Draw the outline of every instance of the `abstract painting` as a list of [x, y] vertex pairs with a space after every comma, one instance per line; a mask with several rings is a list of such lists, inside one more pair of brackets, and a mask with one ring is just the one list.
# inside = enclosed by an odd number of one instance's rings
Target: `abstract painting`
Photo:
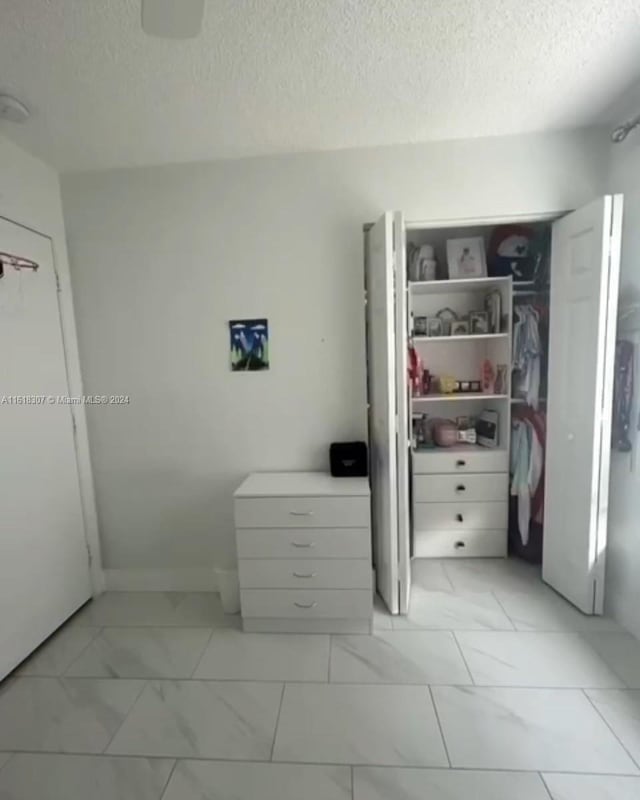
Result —
[[259, 371], [269, 369], [269, 352], [268, 319], [233, 320], [229, 321], [230, 339], [230, 362], [232, 371]]

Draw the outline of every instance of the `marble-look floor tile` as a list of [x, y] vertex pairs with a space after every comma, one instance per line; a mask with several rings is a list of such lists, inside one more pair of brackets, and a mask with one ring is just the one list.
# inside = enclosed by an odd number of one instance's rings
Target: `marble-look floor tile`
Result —
[[417, 558], [411, 560], [411, 569], [412, 585], [431, 591], [453, 591], [454, 588], [445, 570], [444, 562], [432, 559], [421, 559]]
[[160, 800], [174, 763], [171, 759], [114, 758], [102, 756], [57, 755], [41, 754], [17, 754], [0, 774], [0, 799], [5, 800], [90, 800]]
[[185, 592], [107, 592], [97, 597], [86, 605], [72, 620], [76, 625], [109, 626], [161, 626], [179, 624], [175, 622], [177, 609], [187, 596]]
[[369, 767], [355, 767], [354, 772], [354, 800], [468, 800], [472, 798], [476, 800], [550, 800], [539, 775], [531, 773], [505, 772], [486, 772], [466, 770]]
[[452, 585], [453, 590], [457, 592], [480, 592], [497, 590], [529, 593], [544, 592], [546, 588], [541, 579], [541, 568], [518, 559], [450, 559], [443, 563], [445, 573]]
[[351, 772], [348, 766], [326, 766], [306, 765], [181, 761], [177, 765], [162, 800], [351, 800]]
[[133, 627], [150, 626], [206, 627], [210, 628], [225, 627], [240, 627], [240, 615], [224, 615], [219, 594], [212, 592], [185, 593], [181, 592], [107, 592], [89, 603], [72, 619], [72, 625], [113, 626], [117, 627], [128, 626]]
[[618, 677], [605, 663], [579, 634], [568, 633], [508, 632], [460, 632], [456, 634], [474, 682], [478, 685], [505, 687], [511, 686], [530, 687], [620, 688], [624, 686]]
[[328, 681], [329, 645], [329, 635], [277, 634], [255, 634], [232, 630], [215, 630], [193, 677], [204, 679], [274, 681]]
[[588, 690], [587, 695], [618, 738], [640, 767], [640, 690]]
[[100, 680], [45, 678], [16, 678], [0, 689], [0, 749], [87, 753], [99, 753], [105, 748], [121, 724], [142, 689], [144, 682], [131, 680]]
[[638, 800], [640, 796], [640, 777], [563, 774], [546, 773], [542, 776], [553, 800]]
[[228, 759], [266, 760], [270, 758], [274, 733], [282, 694], [282, 684], [271, 683], [184, 681], [154, 681], [147, 685], [107, 750], [111, 754]]
[[286, 684], [274, 747], [273, 760], [288, 762], [422, 766], [447, 766], [448, 762], [429, 691], [425, 687], [368, 685]]
[[410, 629], [480, 630], [513, 630], [513, 625], [491, 593], [479, 593], [459, 594], [444, 592], [428, 591], [415, 587], [412, 591], [409, 615], [393, 617], [393, 628], [397, 630]]
[[583, 634], [583, 638], [596, 650], [601, 657], [630, 689], [640, 689], [640, 642], [628, 633], [601, 632]]
[[582, 691], [570, 689], [536, 689], [457, 687], [434, 687], [432, 691], [452, 765], [463, 768], [636, 774], [638, 769], [590, 703]]
[[332, 637], [330, 680], [336, 683], [443, 684], [455, 685], [471, 684], [471, 679], [452, 633], [443, 631], [378, 631], [372, 635], [337, 635]]
[[44, 643], [19, 667], [16, 674], [27, 676], [61, 676], [68, 666], [80, 655], [99, 632], [100, 628], [75, 626], [64, 626]]
[[496, 590], [495, 595], [517, 630], [574, 632], [612, 630], [619, 631], [619, 626], [614, 620], [600, 616], [587, 616], [547, 587], [543, 593], [507, 592]]
[[138, 678], [190, 678], [209, 640], [211, 633], [207, 628], [106, 628], [70, 666], [66, 672], [68, 676], [89, 677]]
[[373, 630], [391, 630], [393, 626], [392, 623], [393, 617], [390, 613], [383, 600], [378, 595], [374, 598], [373, 615]]
[[200, 626], [212, 628], [232, 628], [241, 629], [241, 618], [239, 614], [233, 615], [228, 615], [224, 613], [219, 593], [213, 592], [193, 592], [187, 594], [183, 601], [179, 604], [174, 614], [173, 623], [187, 627], [192, 626]]

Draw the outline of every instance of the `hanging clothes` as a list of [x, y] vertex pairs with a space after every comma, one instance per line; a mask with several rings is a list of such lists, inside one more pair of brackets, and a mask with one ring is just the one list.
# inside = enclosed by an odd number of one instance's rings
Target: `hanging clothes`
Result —
[[532, 305], [515, 305], [514, 310], [516, 318], [513, 333], [513, 349], [512, 360], [514, 395], [523, 399], [530, 407], [537, 409], [539, 404], [540, 392], [542, 345], [539, 328], [539, 313]]
[[546, 422], [543, 414], [532, 409], [520, 409], [513, 418], [510, 458], [511, 485], [510, 489], [511, 495], [517, 498], [517, 508], [518, 530], [523, 546], [528, 545], [531, 521], [541, 521], [544, 498], [544, 467]]
[[619, 340], [616, 344], [612, 436], [612, 448], [622, 452], [629, 452], [633, 447], [630, 439], [631, 417], [634, 387], [634, 343], [626, 340]]

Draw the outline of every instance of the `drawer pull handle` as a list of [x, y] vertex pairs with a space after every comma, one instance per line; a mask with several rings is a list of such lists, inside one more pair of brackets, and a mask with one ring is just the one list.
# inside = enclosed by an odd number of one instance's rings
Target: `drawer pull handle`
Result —
[[461, 549], [465, 547], [465, 543], [462, 541], [457, 541], [454, 546], [455, 549]]
[[317, 573], [301, 573], [293, 572], [292, 575], [296, 578], [306, 579], [313, 578], [317, 576]]
[[313, 516], [313, 511], [291, 511], [288, 513], [292, 516], [304, 517], [308, 517]]
[[304, 609], [309, 609], [313, 608], [317, 606], [317, 602], [315, 601], [311, 603], [306, 604], [297, 602], [298, 601], [294, 601], [294, 605], [299, 608]]
[[461, 468], [465, 466], [466, 466], [466, 461], [461, 459], [456, 461], [456, 467]]
[[464, 520], [464, 518], [462, 514], [458, 513], [456, 516], [456, 521], [461, 522], [465, 521]]
[[455, 491], [457, 494], [464, 493], [466, 490], [466, 486], [462, 485], [457, 485]]
[[312, 548], [315, 546], [315, 542], [303, 543], [299, 542], [291, 541], [292, 546], [299, 548]]

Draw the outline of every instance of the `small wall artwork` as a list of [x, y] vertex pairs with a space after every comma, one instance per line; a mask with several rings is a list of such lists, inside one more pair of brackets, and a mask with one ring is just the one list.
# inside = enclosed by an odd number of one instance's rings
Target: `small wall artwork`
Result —
[[259, 371], [269, 369], [269, 346], [268, 319], [261, 319], [233, 320], [229, 321], [230, 337], [230, 362], [232, 371]]

